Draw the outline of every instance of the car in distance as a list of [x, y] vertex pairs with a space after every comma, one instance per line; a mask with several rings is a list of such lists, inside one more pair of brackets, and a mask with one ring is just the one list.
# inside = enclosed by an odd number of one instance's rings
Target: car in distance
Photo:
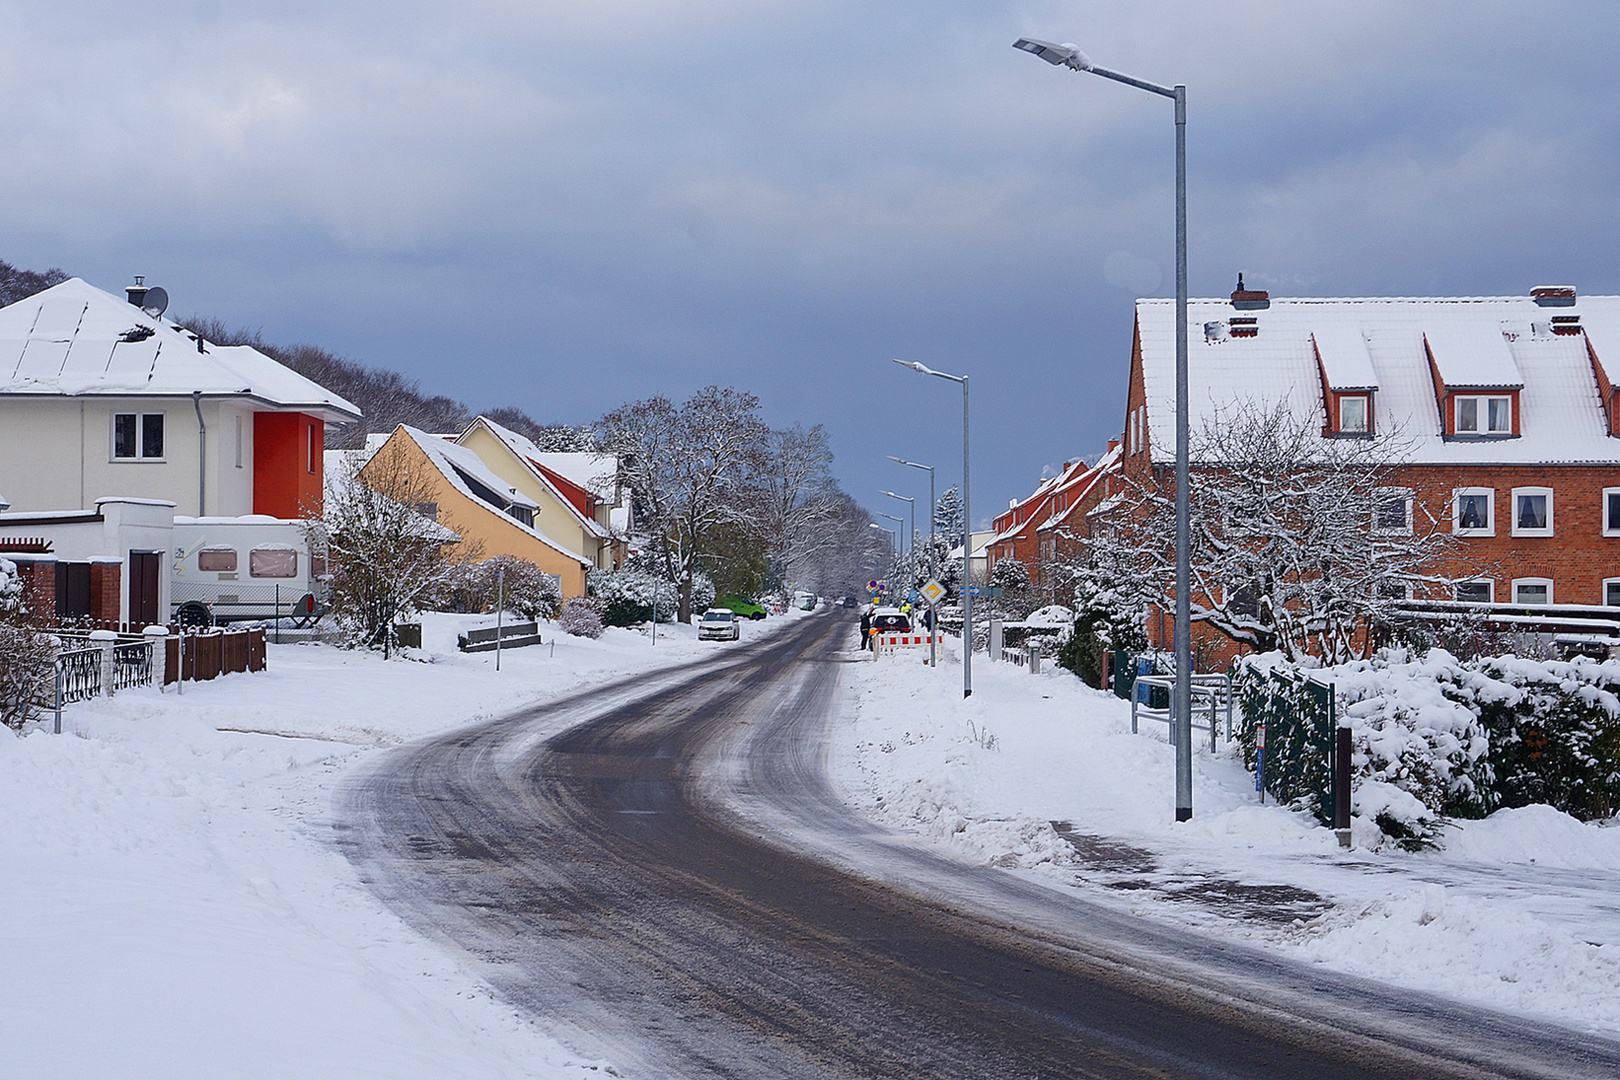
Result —
[[740, 624], [737, 614], [728, 608], [711, 608], [704, 612], [699, 621], [698, 640], [738, 640], [740, 636]]
[[871, 613], [871, 626], [873, 630], [888, 633], [905, 633], [912, 630], [910, 615], [896, 608], [890, 607], [875, 607]]
[[766, 618], [767, 610], [755, 600], [736, 595], [726, 595], [716, 602], [715, 607], [729, 609], [741, 617], [757, 620]]

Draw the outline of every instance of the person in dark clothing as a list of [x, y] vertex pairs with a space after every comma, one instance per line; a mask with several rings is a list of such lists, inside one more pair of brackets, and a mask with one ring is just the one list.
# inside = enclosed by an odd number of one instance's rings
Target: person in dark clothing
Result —
[[871, 609], [869, 605], [863, 612], [860, 621], [860, 649], [865, 650], [870, 648]]

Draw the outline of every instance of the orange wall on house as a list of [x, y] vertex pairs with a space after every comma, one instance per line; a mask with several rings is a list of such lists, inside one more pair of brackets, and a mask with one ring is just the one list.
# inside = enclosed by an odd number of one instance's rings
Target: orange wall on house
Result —
[[288, 519], [302, 518], [306, 512], [319, 514], [322, 507], [322, 451], [324, 444], [324, 424], [320, 419], [300, 413], [255, 412], [253, 416], [253, 512]]

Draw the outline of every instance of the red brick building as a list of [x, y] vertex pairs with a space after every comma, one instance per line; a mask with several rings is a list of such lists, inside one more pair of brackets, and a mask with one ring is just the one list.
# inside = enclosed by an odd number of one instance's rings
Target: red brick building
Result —
[[[1522, 297], [1470, 298], [1271, 299], [1264, 292], [1237, 292], [1229, 299], [1190, 302], [1189, 411], [1193, 436], [1241, 404], [1277, 408], [1320, 427], [1323, 439], [1374, 439], [1397, 433], [1400, 457], [1393, 462], [1391, 496], [1368, 526], [1398, 531], [1434, 521], [1460, 538], [1450, 565], [1435, 569], [1456, 581], [1451, 599], [1466, 602], [1620, 607], [1620, 390], [1608, 369], [1620, 370], [1620, 297], [1579, 297], [1571, 287], [1539, 288]], [[1175, 458], [1175, 306], [1172, 300], [1138, 301], [1122, 453], [1123, 472], [1139, 479], [1154, 470], [1167, 480]]]

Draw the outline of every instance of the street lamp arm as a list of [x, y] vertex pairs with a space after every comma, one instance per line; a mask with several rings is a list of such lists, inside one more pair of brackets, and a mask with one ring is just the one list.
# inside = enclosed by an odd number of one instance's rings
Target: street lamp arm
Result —
[[1056, 44], [1035, 39], [1021, 38], [1013, 46], [1018, 49], [1028, 52], [1056, 66], [1064, 66], [1076, 71], [1087, 72], [1157, 94], [1172, 98], [1178, 97], [1177, 90], [1097, 66], [1072, 43]]
[[917, 361], [908, 361], [895, 358], [894, 362], [921, 373], [947, 379], [959, 383], [965, 382], [966, 377], [953, 375], [932, 369]]

